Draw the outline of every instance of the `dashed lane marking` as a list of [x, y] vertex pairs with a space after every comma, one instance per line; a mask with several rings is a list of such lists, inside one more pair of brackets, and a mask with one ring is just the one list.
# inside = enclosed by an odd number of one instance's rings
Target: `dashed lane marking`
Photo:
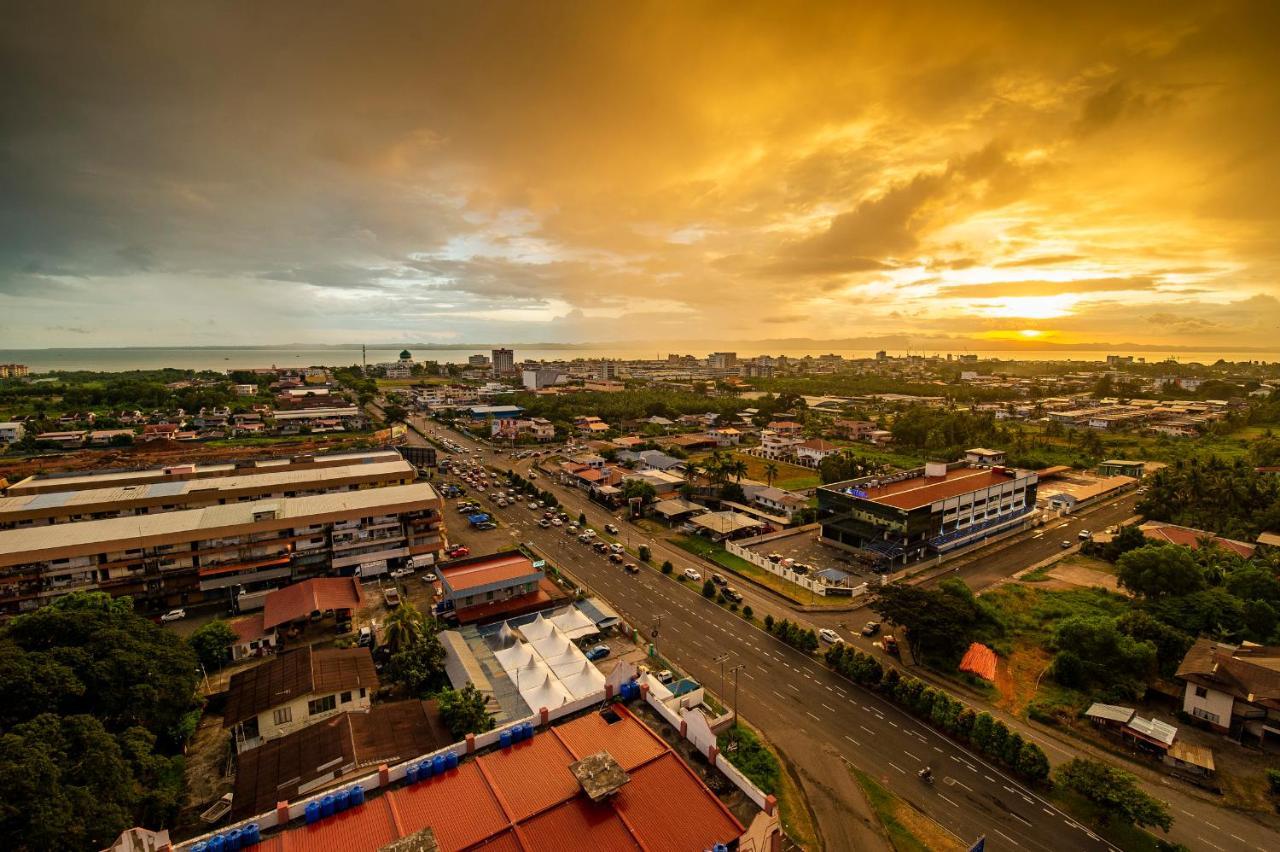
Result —
[[896, 770], [905, 775], [906, 771], [899, 767], [895, 764], [889, 761], [889, 765]]
[[851, 742], [856, 746], [860, 746], [860, 743], [858, 741], [847, 735], [843, 735], [845, 739]]
[[954, 807], [959, 807], [959, 805], [954, 802], [944, 795], [940, 793], [937, 795], [942, 799], [950, 804]]

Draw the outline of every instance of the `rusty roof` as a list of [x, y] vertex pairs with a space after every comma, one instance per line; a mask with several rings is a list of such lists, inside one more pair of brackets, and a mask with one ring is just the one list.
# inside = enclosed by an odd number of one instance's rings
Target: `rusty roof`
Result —
[[263, 617], [265, 629], [272, 629], [282, 624], [306, 618], [316, 611], [324, 612], [330, 610], [356, 610], [363, 601], [363, 592], [357, 577], [335, 577], [331, 578], [316, 578], [289, 585], [268, 594], [264, 601]]
[[1009, 474], [1000, 470], [985, 468], [957, 468], [948, 471], [944, 477], [917, 476], [866, 489], [867, 499], [880, 504], [906, 510], [927, 506], [934, 502], [1013, 481]]
[[233, 675], [230, 680], [223, 726], [229, 727], [253, 717], [264, 711], [306, 695], [325, 694], [362, 687], [377, 689], [379, 682], [369, 650], [362, 648], [315, 650], [308, 646], [285, 654]]
[[463, 591], [467, 589], [524, 577], [539, 572], [533, 567], [531, 558], [517, 551], [486, 557], [478, 557], [465, 561], [444, 566], [436, 570], [455, 592]]
[[331, 717], [245, 752], [239, 756], [231, 820], [238, 820], [272, 809], [278, 801], [297, 799], [300, 785], [309, 791], [325, 785], [322, 779], [331, 779], [335, 782], [356, 771], [385, 762], [394, 763], [436, 750], [454, 741], [440, 719], [434, 702], [407, 700], [373, 705], [367, 712], [348, 712]]

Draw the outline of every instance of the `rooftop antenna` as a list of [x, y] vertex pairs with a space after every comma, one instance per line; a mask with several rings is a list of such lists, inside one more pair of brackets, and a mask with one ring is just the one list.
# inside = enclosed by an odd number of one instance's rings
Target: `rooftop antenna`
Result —
[[367, 374], [367, 357], [366, 346], [362, 343], [362, 373]]

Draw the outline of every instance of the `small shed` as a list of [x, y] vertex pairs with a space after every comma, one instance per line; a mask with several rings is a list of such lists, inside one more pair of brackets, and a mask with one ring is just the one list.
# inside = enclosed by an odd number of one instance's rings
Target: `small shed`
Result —
[[1136, 712], [1134, 709], [1120, 706], [1101, 703], [1094, 703], [1085, 712], [1085, 716], [1097, 726], [1113, 729], [1118, 729], [1128, 724], [1133, 718]]
[[1164, 757], [1164, 762], [1174, 768], [1190, 774], [1205, 777], [1212, 777], [1216, 771], [1212, 750], [1206, 747], [1193, 745], [1176, 740], [1169, 748]]
[[1135, 716], [1120, 732], [1127, 738], [1132, 739], [1137, 747], [1141, 750], [1165, 754], [1175, 741], [1177, 734], [1177, 728], [1164, 722], [1154, 719], [1146, 719]]

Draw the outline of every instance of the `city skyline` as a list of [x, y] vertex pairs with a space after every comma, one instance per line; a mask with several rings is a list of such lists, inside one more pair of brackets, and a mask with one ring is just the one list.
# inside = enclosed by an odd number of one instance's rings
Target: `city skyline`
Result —
[[1278, 13], [1267, 3], [1093, 6], [1071, 17], [1008, 3], [919, 4], [906, 11], [854, 4], [797, 9], [719, 4], [470, 8], [390, 3], [375, 17], [311, 4], [13, 7], [3, 40], [7, 156], [0, 160], [0, 336], [12, 347], [441, 341], [570, 342], [879, 338], [953, 341], [955, 350], [1021, 342], [1269, 350], [1280, 319], [1275, 272], [1277, 86], [1268, 38]]

